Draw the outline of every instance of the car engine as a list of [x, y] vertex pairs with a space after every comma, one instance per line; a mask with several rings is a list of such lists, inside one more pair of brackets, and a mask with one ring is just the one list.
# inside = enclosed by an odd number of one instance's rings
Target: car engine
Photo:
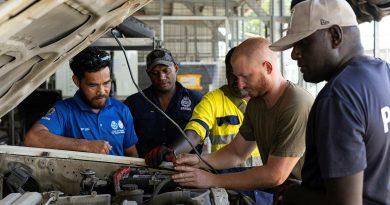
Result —
[[144, 159], [69, 151], [14, 146], [0, 145], [0, 200], [0, 204], [13, 204], [17, 205], [26, 204], [54, 204], [58, 205], [79, 204], [116, 204], [121, 205], [132, 204], [148, 204], [152, 205], [159, 204], [200, 204], [204, 205], [213, 204], [245, 204], [241, 196], [236, 192], [220, 188], [202, 189], [193, 189], [180, 187], [172, 181], [170, 176], [174, 173], [172, 164], [164, 162], [160, 169], [154, 169], [144, 166]]

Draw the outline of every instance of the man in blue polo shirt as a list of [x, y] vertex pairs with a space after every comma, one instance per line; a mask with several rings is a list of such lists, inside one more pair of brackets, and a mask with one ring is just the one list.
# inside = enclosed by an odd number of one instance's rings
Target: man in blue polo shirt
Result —
[[[200, 100], [202, 96], [200, 92], [189, 90], [183, 87], [180, 83], [176, 81], [176, 77], [178, 70], [178, 65], [172, 55], [167, 49], [160, 48], [152, 51], [147, 57], [147, 67], [146, 71], [153, 85], [142, 91], [155, 104], [160, 108], [170, 117], [183, 129], [189, 121], [192, 115], [193, 110], [195, 106]], [[139, 92], [126, 99], [124, 103], [129, 107], [133, 115], [135, 128], [139, 141], [137, 144], [137, 149], [140, 157], [145, 157], [146, 163], [150, 165], [150, 159], [153, 154], [157, 152], [164, 153], [169, 153], [169, 148], [180, 139], [181, 134], [178, 128], [149, 103], [146, 100]], [[197, 139], [194, 139], [193, 144], [197, 144]], [[164, 157], [164, 161], [169, 159]]]
[[138, 156], [136, 148], [137, 138], [134, 129], [132, 116], [128, 108], [122, 103], [110, 97], [109, 96], [111, 85], [110, 66], [110, 55], [104, 51], [94, 47], [88, 47], [73, 58], [70, 62], [70, 66], [74, 74], [72, 78], [74, 83], [79, 89], [73, 97], [56, 103], [54, 107], [31, 128], [26, 135], [24, 142], [26, 146], [67, 150], [89, 152], [134, 157]]

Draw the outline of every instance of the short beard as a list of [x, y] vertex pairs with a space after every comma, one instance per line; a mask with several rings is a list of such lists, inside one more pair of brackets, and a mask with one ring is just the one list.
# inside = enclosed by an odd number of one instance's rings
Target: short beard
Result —
[[[104, 107], [105, 107], [105, 106], [107, 102], [108, 96], [97, 96], [93, 98], [90, 100], [88, 100], [83, 92], [80, 92], [81, 96], [83, 100], [87, 105], [93, 109], [100, 109]], [[94, 105], [93, 100], [98, 98], [101, 97], [105, 97], [106, 99], [104, 104], [103, 105], [95, 104]]]
[[241, 98], [244, 98], [248, 96], [248, 91], [244, 90], [245, 89], [240, 89], [236, 87], [232, 88], [234, 87], [231, 87], [231, 90], [234, 96]]

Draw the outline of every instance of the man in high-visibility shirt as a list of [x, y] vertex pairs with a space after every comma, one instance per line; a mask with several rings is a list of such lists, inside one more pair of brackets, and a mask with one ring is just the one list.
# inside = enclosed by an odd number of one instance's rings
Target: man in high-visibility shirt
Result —
[[[249, 99], [248, 93], [244, 90], [237, 87], [237, 79], [234, 75], [230, 61], [232, 55], [235, 47], [228, 52], [225, 60], [227, 84], [218, 89], [217, 89], [206, 94], [195, 108], [190, 121], [185, 128], [185, 132], [195, 132], [203, 141], [208, 136], [210, 139], [212, 152], [217, 151], [227, 144], [231, 142], [238, 132], [243, 120], [247, 102]], [[248, 159], [243, 165], [248, 167], [261, 165], [260, 155], [258, 149], [256, 148]]]
[[[244, 114], [249, 97], [246, 91], [237, 87], [237, 79], [234, 75], [230, 60], [234, 50], [233, 47], [228, 53], [225, 60], [227, 84], [218, 89], [217, 89], [206, 94], [194, 109], [190, 122], [185, 126], [185, 132], [194, 146], [200, 141], [204, 141], [206, 137], [210, 138], [212, 152], [217, 151], [227, 144], [230, 143], [239, 131], [239, 129], [243, 121]], [[163, 160], [170, 161], [173, 151], [177, 154], [190, 152], [191, 148], [187, 141], [182, 137], [172, 148], [162, 147], [146, 159], [147, 164], [154, 166], [158, 166]], [[256, 148], [251, 154], [245, 163], [241, 165], [246, 167], [257, 166], [262, 164], [258, 149]]]

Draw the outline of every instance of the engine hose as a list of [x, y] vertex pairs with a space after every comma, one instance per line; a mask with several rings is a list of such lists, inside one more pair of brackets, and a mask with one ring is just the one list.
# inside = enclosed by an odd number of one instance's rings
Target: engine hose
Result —
[[172, 192], [167, 192], [156, 196], [147, 204], [150, 205], [169, 205], [176, 204], [193, 205], [194, 203], [191, 198], [191, 196], [190, 191], [176, 191]]
[[152, 195], [151, 198], [152, 199], [159, 193], [163, 186], [165, 186], [170, 180], [171, 182], [171, 177], [169, 177], [160, 182], [154, 190]]

